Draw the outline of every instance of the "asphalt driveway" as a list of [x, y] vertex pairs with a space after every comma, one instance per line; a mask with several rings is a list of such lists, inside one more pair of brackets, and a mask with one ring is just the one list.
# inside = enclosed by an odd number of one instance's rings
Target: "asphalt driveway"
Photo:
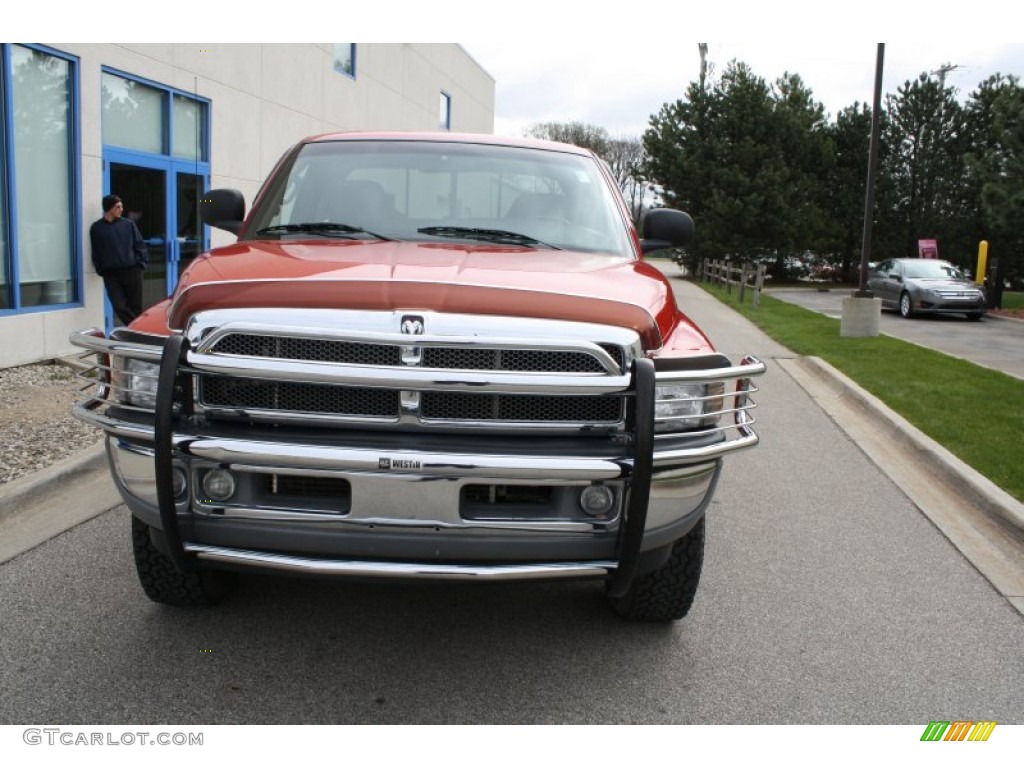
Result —
[[[882, 310], [880, 331], [887, 335], [934, 349], [956, 357], [1024, 379], [1024, 322], [986, 315], [981, 321], [972, 321], [961, 315], [918, 316], [908, 320], [893, 311]], [[842, 300], [851, 294], [847, 289], [780, 288], [766, 290], [766, 295], [839, 319], [842, 315]]]

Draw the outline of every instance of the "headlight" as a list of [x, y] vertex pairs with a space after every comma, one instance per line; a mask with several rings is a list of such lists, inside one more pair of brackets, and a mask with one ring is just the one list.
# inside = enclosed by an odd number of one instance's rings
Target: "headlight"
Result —
[[135, 359], [115, 356], [113, 360], [112, 380], [115, 396], [119, 402], [144, 408], [151, 409], [156, 409], [156, 395], [159, 371], [159, 364]]
[[661, 384], [656, 387], [655, 416], [655, 432], [661, 433], [691, 430], [715, 425], [719, 420], [723, 406], [724, 382], [711, 382], [709, 383], [693, 383]]

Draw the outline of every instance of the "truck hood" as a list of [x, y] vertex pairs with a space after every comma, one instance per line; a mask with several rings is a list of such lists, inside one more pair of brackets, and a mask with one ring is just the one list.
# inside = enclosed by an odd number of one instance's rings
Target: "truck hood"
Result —
[[248, 241], [221, 248], [197, 258], [183, 275], [169, 305], [164, 305], [167, 330], [181, 330], [193, 314], [208, 309], [268, 307], [337, 308], [400, 311], [432, 311], [470, 314], [520, 316], [612, 324], [637, 330], [647, 350], [661, 349], [670, 335], [676, 351], [707, 352], [711, 345], [701, 332], [677, 310], [670, 284], [657, 269], [641, 261], [584, 253], [487, 244], [383, 241], [286, 241]]

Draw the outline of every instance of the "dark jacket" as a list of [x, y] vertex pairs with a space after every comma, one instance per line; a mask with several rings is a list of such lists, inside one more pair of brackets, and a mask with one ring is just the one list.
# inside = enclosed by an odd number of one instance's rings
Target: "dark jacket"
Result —
[[110, 222], [102, 218], [93, 223], [90, 229], [90, 239], [92, 251], [92, 260], [97, 274], [102, 275], [113, 270], [135, 267], [145, 269], [148, 264], [148, 253], [140, 232], [134, 221], [121, 217]]

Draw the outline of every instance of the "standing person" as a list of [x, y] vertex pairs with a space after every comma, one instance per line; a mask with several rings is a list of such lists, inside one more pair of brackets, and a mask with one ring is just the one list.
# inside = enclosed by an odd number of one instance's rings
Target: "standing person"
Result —
[[124, 207], [120, 196], [111, 194], [104, 197], [102, 201], [104, 216], [91, 225], [90, 236], [93, 263], [97, 273], [103, 278], [106, 290], [117, 318], [126, 325], [133, 321], [142, 311], [142, 297], [143, 273], [148, 264], [148, 254], [141, 234], [134, 221], [122, 217]]

